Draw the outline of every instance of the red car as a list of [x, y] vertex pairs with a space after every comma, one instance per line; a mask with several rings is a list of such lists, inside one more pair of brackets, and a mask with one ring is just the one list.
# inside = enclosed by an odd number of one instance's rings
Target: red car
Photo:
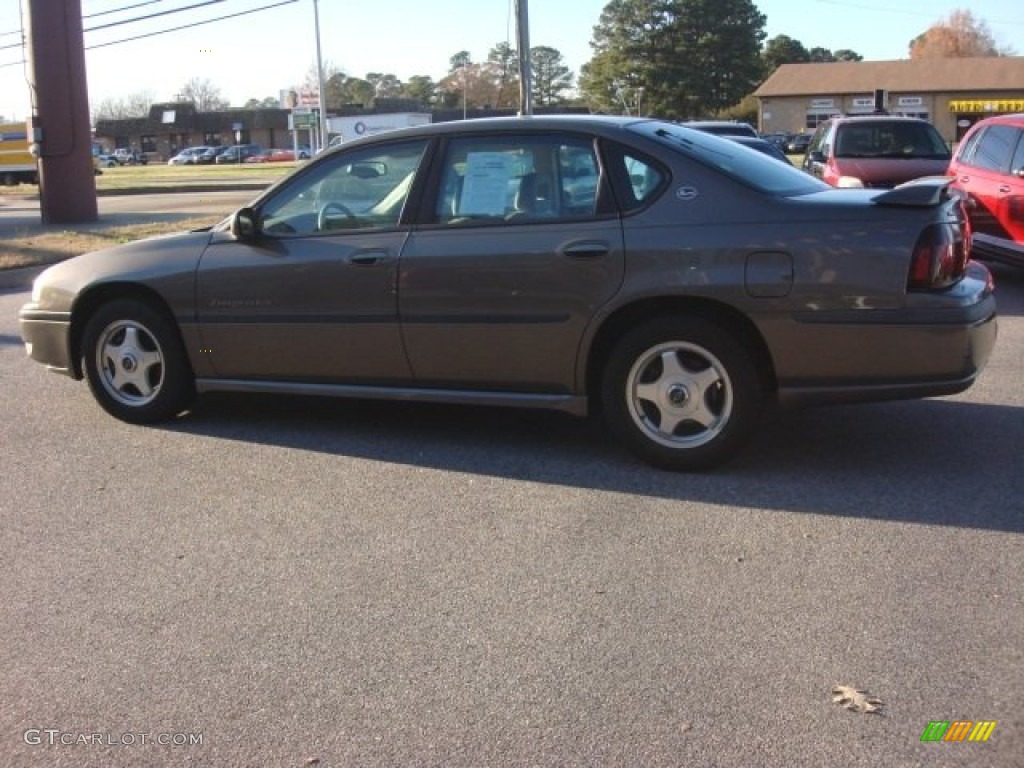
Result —
[[285, 162], [293, 162], [295, 159], [295, 154], [293, 150], [289, 149], [276, 149], [272, 150], [268, 150], [260, 154], [246, 158], [245, 163], [262, 163]]
[[969, 202], [967, 207], [973, 230], [972, 255], [978, 258], [996, 260], [1024, 266], [1024, 113], [983, 119], [972, 126], [959, 145], [949, 167], [949, 174], [955, 178], [953, 186], [967, 196]]

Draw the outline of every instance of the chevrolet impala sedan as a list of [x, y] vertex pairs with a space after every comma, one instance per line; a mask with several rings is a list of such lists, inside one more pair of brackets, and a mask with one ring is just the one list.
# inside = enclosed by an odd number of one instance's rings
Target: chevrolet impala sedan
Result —
[[615, 438], [652, 465], [676, 469], [707, 468], [736, 453], [769, 403], [850, 402], [949, 395], [967, 389], [981, 372], [996, 339], [996, 307], [989, 272], [969, 260], [970, 241], [961, 201], [947, 192], [948, 179], [928, 179], [886, 191], [840, 190], [727, 139], [652, 119], [563, 116], [460, 121], [399, 130], [351, 142], [318, 156], [217, 226], [82, 255], [44, 271], [19, 316], [29, 357], [74, 379], [86, 378], [98, 404], [120, 420], [147, 424], [181, 415], [196, 395], [214, 390], [552, 408], [579, 414], [600, 412]]

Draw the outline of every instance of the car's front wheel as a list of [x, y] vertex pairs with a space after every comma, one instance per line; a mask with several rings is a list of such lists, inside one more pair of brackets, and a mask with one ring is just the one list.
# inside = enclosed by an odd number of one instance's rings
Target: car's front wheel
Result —
[[84, 369], [93, 395], [104, 409], [117, 418], [132, 423], [149, 423], [173, 417], [186, 407], [194, 392], [193, 376], [177, 332], [170, 320], [146, 303], [133, 299], [119, 299], [103, 305], [89, 320], [83, 334]]
[[609, 428], [646, 462], [659, 467], [677, 470], [706, 469], [721, 463], [737, 451], [756, 425], [763, 400], [757, 367], [748, 349], [731, 332], [703, 318], [659, 318], [624, 335], [611, 351], [602, 381], [602, 403]]

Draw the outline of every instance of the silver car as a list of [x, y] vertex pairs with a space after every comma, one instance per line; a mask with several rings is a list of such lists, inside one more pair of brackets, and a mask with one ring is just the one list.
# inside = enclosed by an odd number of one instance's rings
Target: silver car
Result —
[[992, 280], [984, 267], [968, 262], [970, 242], [961, 202], [947, 193], [947, 182], [936, 178], [888, 191], [840, 190], [732, 141], [663, 121], [631, 118], [562, 116], [461, 121], [400, 130], [346, 143], [301, 167], [222, 223], [207, 230], [148, 240], [81, 256], [50, 268], [39, 277], [19, 317], [29, 356], [76, 379], [85, 377], [102, 408], [133, 424], [169, 419], [187, 409], [195, 394], [217, 390], [455, 402], [481, 405], [555, 408], [582, 415], [598, 409], [621, 442], [653, 465], [677, 469], [709, 468], [737, 452], [768, 403], [847, 402], [948, 395], [970, 387], [987, 361], [997, 334]]

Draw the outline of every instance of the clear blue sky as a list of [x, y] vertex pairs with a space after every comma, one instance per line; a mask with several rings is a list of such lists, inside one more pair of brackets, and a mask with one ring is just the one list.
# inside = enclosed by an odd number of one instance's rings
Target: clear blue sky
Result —
[[[207, 78], [235, 105], [274, 94], [302, 81], [315, 61], [313, 0], [300, 1], [233, 19], [108, 47], [96, 47], [86, 53], [91, 102], [147, 91], [158, 101], [169, 99], [192, 76]], [[492, 46], [506, 40], [515, 45], [513, 0], [319, 0], [323, 59], [358, 77], [370, 72], [393, 73], [403, 80], [420, 73], [440, 80], [446, 73], [450, 56], [467, 49], [474, 60], [483, 60]], [[756, 0], [757, 8], [767, 16], [767, 37], [785, 33], [809, 47], [851, 48], [871, 60], [907, 58], [908, 41], [957, 8], [967, 8], [993, 32], [998, 43], [1024, 56], [1024, 3], [1019, 0], [929, 0]], [[529, 0], [531, 44], [557, 47], [575, 72], [591, 57], [590, 38], [607, 0]], [[18, 43], [19, 5], [29, 0], [0, 0], [0, 116], [23, 118], [28, 110], [28, 91], [21, 66], [2, 66], [20, 58], [19, 49], [4, 47]], [[86, 33], [86, 47], [269, 5], [282, 0], [221, 0], [203, 8]], [[121, 20], [195, 4], [203, 0], [81, 0], [86, 29]]]

